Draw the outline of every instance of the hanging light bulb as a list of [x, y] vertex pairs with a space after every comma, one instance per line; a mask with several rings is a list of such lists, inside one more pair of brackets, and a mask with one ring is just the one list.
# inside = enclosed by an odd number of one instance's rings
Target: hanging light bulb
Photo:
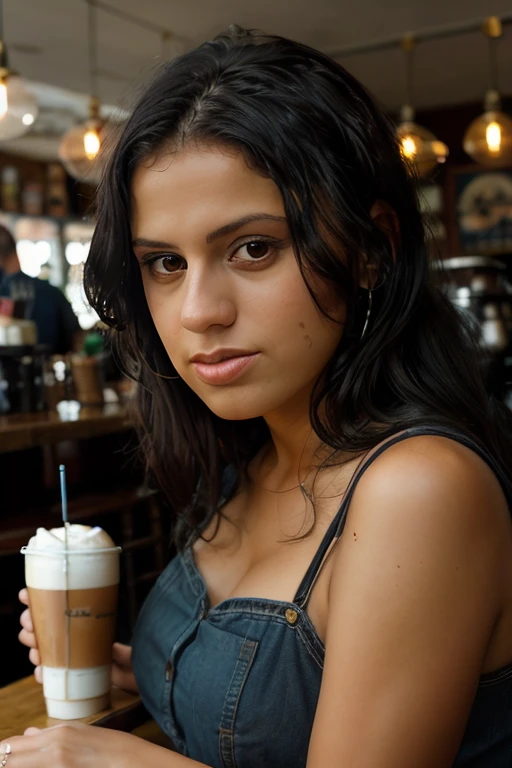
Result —
[[487, 92], [484, 104], [485, 112], [473, 121], [467, 129], [463, 139], [463, 150], [479, 164], [495, 167], [506, 167], [512, 163], [512, 118], [500, 111], [500, 97], [498, 91], [492, 90]]
[[501, 111], [501, 99], [497, 84], [497, 41], [503, 34], [501, 19], [495, 17], [489, 17], [484, 23], [482, 31], [489, 41], [489, 52], [490, 88], [487, 92], [484, 99], [484, 112], [470, 124], [463, 138], [463, 147], [466, 153], [478, 163], [494, 167], [504, 167], [512, 164], [512, 118]]
[[445, 162], [449, 152], [448, 147], [442, 142], [438, 140], [432, 132], [414, 122], [414, 109], [409, 105], [404, 105], [401, 110], [400, 117], [400, 122], [396, 130], [402, 155], [407, 162], [413, 165], [419, 176], [425, 176], [440, 163]]
[[0, 81], [0, 119], [4, 118], [7, 112], [8, 106], [7, 87], [6, 78], [1, 76]]
[[59, 156], [69, 174], [75, 179], [96, 185], [100, 179], [104, 164], [103, 155], [100, 151], [105, 140], [107, 131], [105, 122], [99, 116], [100, 101], [95, 97], [91, 97], [89, 111], [89, 119], [71, 129], [63, 136], [59, 148]]
[[34, 122], [38, 112], [37, 102], [33, 94], [28, 91], [23, 80], [18, 73], [8, 67], [7, 54], [6, 48], [2, 38], [3, 20], [3, 9], [0, 1], [0, 141], [17, 138], [25, 134]]
[[25, 134], [36, 119], [38, 112], [38, 107], [36, 99], [26, 88], [22, 78], [11, 70], [9, 76], [0, 83], [0, 141], [17, 138]]
[[94, 127], [89, 127], [84, 136], [84, 148], [86, 156], [88, 160], [94, 160], [98, 154], [101, 144], [98, 130]]
[[432, 132], [415, 122], [415, 112], [412, 106], [412, 56], [415, 46], [413, 35], [407, 35], [402, 41], [402, 49], [406, 55], [406, 63], [407, 91], [408, 103], [403, 106], [400, 111], [400, 121], [396, 131], [402, 155], [408, 164], [414, 168], [419, 176], [425, 176], [440, 163], [445, 162], [449, 152], [448, 147], [442, 142], [438, 140]]
[[89, 108], [89, 116], [88, 120], [71, 129], [63, 136], [59, 148], [59, 156], [69, 174], [75, 179], [95, 185], [99, 182], [105, 162], [104, 146], [108, 128], [106, 122], [100, 118], [100, 100], [95, 94], [97, 90], [96, 76], [97, 70], [96, 31], [95, 4], [94, 0], [88, 0], [88, 31], [89, 67], [91, 94]]
[[403, 155], [409, 160], [414, 161], [416, 154], [417, 156], [418, 147], [416, 142], [414, 139], [410, 129], [408, 129], [401, 138], [401, 150]]
[[489, 152], [492, 154], [496, 154], [500, 152], [502, 140], [502, 133], [500, 125], [494, 120], [486, 127], [486, 142], [488, 146]]

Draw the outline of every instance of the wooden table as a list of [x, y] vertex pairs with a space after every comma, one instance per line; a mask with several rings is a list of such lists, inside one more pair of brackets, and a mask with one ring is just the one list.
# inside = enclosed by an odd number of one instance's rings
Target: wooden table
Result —
[[[20, 735], [30, 726], [46, 728], [66, 721], [49, 718], [46, 714], [42, 686], [35, 681], [34, 677], [30, 675], [0, 689], [0, 741], [15, 735]], [[80, 722], [131, 732], [153, 742], [169, 747], [170, 742], [151, 719], [138, 696], [126, 692], [118, 688], [111, 688], [111, 708], [95, 715], [80, 720]]]
[[15, 451], [56, 443], [65, 440], [76, 440], [124, 431], [132, 428], [132, 421], [126, 408], [118, 403], [110, 403], [100, 407], [82, 407], [76, 412], [48, 411], [39, 413], [15, 414], [0, 417], [0, 453]]

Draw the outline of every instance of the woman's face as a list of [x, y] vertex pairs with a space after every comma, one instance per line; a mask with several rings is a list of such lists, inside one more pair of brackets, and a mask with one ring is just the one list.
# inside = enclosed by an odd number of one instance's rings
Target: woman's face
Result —
[[132, 184], [132, 227], [133, 249], [139, 263], [146, 299], [157, 331], [178, 374], [215, 414], [222, 418], [235, 420], [263, 416], [288, 408], [308, 408], [312, 387], [336, 348], [342, 334], [345, 308], [336, 302], [332, 311], [338, 322], [327, 320], [315, 306], [298, 268], [287, 225], [282, 198], [275, 183], [248, 168], [241, 154], [218, 148], [187, 147], [176, 154], [159, 156], [137, 167]]

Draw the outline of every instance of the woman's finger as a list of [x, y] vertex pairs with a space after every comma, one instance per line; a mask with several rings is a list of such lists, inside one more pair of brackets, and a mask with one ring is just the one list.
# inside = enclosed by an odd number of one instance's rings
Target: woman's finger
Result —
[[35, 635], [33, 632], [29, 632], [25, 629], [22, 629], [18, 635], [18, 640], [24, 645], [30, 648], [37, 648], [37, 643]]
[[34, 671], [34, 677], [39, 684], [43, 684], [42, 673], [42, 668], [41, 666], [37, 666]]
[[131, 670], [132, 667], [131, 662], [132, 649], [131, 646], [116, 642], [113, 644], [112, 655], [113, 661], [120, 667], [125, 668]]
[[40, 654], [37, 648], [31, 648], [30, 652], [29, 653], [29, 659], [34, 666], [39, 666], [41, 663]]
[[[42, 764], [41, 757], [41, 748], [46, 746], [49, 742], [47, 734], [50, 728], [42, 729], [30, 727], [24, 731], [23, 735], [12, 736], [1, 742], [0, 746], [5, 748], [9, 743], [11, 750], [8, 760], [11, 760], [11, 766], [15, 763], [21, 766], [37, 766], [37, 768]], [[34, 755], [34, 750], [38, 751]]]
[[21, 626], [30, 632], [34, 631], [30, 610], [28, 608], [22, 612], [20, 616], [20, 622]]
[[29, 602], [28, 595], [28, 591], [26, 588], [22, 588], [18, 594], [18, 598], [24, 605], [28, 606]]
[[138, 687], [133, 672], [125, 670], [114, 664], [112, 667], [111, 680], [112, 684], [128, 692], [138, 694]]
[[120, 688], [125, 691], [137, 694], [138, 692], [138, 687], [133, 673], [125, 671], [114, 665], [112, 669], [111, 680], [113, 685]]

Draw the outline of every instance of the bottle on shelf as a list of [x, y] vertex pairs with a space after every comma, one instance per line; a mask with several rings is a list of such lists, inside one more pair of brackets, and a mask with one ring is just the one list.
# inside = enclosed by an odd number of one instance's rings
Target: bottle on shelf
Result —
[[69, 204], [66, 181], [67, 177], [64, 167], [57, 163], [49, 163], [47, 170], [47, 197], [46, 204], [47, 214], [51, 216], [62, 217], [68, 216], [69, 212]]
[[6, 212], [20, 212], [20, 179], [19, 170], [15, 166], [7, 165], [2, 168], [1, 172], [0, 195], [1, 209]]
[[22, 194], [22, 209], [24, 214], [30, 215], [41, 216], [44, 212], [44, 202], [43, 183], [36, 181], [29, 181], [24, 184]]

